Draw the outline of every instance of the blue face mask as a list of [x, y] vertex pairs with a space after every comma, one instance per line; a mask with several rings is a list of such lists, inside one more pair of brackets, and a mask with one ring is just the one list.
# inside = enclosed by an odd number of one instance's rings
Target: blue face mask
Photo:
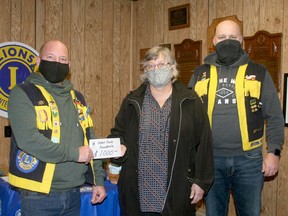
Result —
[[145, 72], [147, 73], [147, 77], [149, 82], [152, 86], [156, 88], [160, 88], [165, 86], [170, 82], [172, 77], [171, 69], [170, 67], [166, 67], [168, 68], [156, 69]]

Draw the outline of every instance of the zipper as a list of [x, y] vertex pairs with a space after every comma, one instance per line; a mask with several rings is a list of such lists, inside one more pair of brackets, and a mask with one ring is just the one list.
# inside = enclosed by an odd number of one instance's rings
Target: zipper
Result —
[[170, 188], [172, 180], [173, 173], [176, 160], [176, 157], [178, 149], [180, 136], [181, 127], [182, 119], [182, 103], [187, 99], [187, 100], [191, 99], [191, 100], [193, 99], [194, 101], [195, 97], [187, 97], [185, 98], [183, 98], [180, 103], [180, 119], [177, 139], [177, 143], [176, 145], [174, 157], [171, 169], [169, 181], [168, 185], [167, 190], [164, 201], [164, 206], [163, 204], [162, 210], [162, 212], [165, 206], [169, 190], [170, 190]]

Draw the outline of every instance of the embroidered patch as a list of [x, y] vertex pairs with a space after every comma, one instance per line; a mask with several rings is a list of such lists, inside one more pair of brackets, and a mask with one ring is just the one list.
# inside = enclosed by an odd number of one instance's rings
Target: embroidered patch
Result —
[[16, 159], [16, 163], [17, 167], [21, 172], [26, 173], [30, 173], [32, 172], [38, 167], [39, 161], [38, 159], [20, 150], [18, 150]]
[[248, 75], [250, 76], [246, 75], [245, 78], [247, 80], [256, 80], [256, 75]]
[[48, 120], [48, 114], [46, 110], [44, 109], [40, 110], [37, 111], [37, 116], [40, 122], [47, 122]]

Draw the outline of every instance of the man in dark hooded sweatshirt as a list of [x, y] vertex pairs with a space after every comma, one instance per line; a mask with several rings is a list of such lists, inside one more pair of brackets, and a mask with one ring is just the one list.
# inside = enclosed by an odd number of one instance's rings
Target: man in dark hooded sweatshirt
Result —
[[[230, 191], [232, 191], [236, 207], [237, 216], [253, 216], [260, 215], [261, 203], [261, 193], [265, 176], [273, 176], [277, 173], [279, 166], [280, 151], [284, 140], [284, 123], [279, 98], [273, 82], [268, 72], [264, 66], [251, 61], [247, 53], [240, 47], [243, 39], [238, 24], [230, 20], [225, 20], [217, 25], [213, 41], [216, 51], [207, 56], [204, 61], [206, 63], [196, 68], [188, 86], [193, 88], [201, 98], [207, 110], [212, 130], [214, 150], [215, 180], [206, 198], [206, 210], [207, 216], [227, 216]], [[268, 147], [268, 152], [266, 157], [262, 159], [262, 148], [264, 141], [264, 121], [266, 124], [266, 139]]]

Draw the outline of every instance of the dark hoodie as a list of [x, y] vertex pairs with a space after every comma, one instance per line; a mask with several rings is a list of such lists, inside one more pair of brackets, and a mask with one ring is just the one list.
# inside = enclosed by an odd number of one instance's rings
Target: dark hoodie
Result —
[[[213, 65], [217, 67], [218, 78], [218, 82], [215, 103], [212, 121], [212, 127], [214, 150], [214, 155], [219, 156], [235, 156], [244, 154], [242, 147], [242, 141], [240, 131], [235, 91], [235, 79], [239, 66], [249, 63], [251, 61], [249, 55], [241, 49], [241, 56], [237, 62], [227, 66], [217, 64], [217, 55], [215, 51], [209, 55], [204, 59], [204, 63], [208, 65]], [[264, 119], [268, 121], [266, 132], [268, 143], [268, 151], [271, 151], [275, 149], [281, 149], [284, 139], [283, 116], [282, 114], [278, 95], [271, 77], [268, 71], [265, 71], [265, 77], [262, 83], [261, 101], [262, 103], [262, 115]], [[193, 75], [188, 85], [194, 89], [196, 82]], [[262, 147], [251, 150], [258, 152], [262, 151]]]

